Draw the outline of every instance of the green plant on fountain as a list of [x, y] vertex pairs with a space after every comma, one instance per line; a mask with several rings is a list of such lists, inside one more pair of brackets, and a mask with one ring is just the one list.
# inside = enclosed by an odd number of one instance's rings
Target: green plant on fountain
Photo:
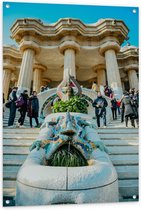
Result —
[[[68, 82], [64, 80], [61, 83], [58, 87], [57, 90], [57, 94], [61, 100], [61, 101], [56, 102], [53, 106], [53, 111], [54, 113], [61, 112], [72, 112], [83, 113], [87, 114], [88, 113], [87, 108], [89, 105], [87, 101], [82, 96], [82, 90], [79, 84], [74, 78], [75, 77], [70, 76], [69, 78], [69, 82]], [[73, 86], [73, 87], [71, 86], [72, 84]]]
[[48, 165], [55, 166], [64, 166], [71, 167], [84, 166], [88, 165], [86, 160], [78, 150], [70, 144], [69, 146], [69, 144], [65, 144], [60, 148], [58, 149], [56, 153], [53, 154], [48, 162]]
[[83, 98], [81, 97], [83, 96], [73, 96], [69, 99], [71, 100], [63, 101], [59, 101], [55, 103], [53, 107], [53, 111], [54, 113], [61, 112], [69, 112], [67, 111], [72, 112], [84, 113], [87, 114], [88, 112], [87, 107], [89, 106], [87, 101]]

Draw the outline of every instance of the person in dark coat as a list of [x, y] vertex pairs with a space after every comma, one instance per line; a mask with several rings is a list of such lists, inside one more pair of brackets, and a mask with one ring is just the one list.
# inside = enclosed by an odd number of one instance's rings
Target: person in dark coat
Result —
[[18, 120], [18, 126], [23, 126], [26, 114], [27, 110], [27, 105], [28, 95], [28, 91], [26, 90], [25, 89], [23, 93], [21, 93], [20, 98], [22, 98], [23, 102], [23, 104], [19, 107], [18, 111], [19, 111], [21, 116], [20, 117]]
[[33, 127], [32, 124], [32, 118], [34, 118], [36, 122], [36, 127], [39, 127], [38, 115], [39, 109], [39, 101], [37, 97], [37, 92], [35, 91], [33, 91], [33, 94], [29, 97], [28, 104], [28, 113], [27, 115], [30, 119], [30, 126]]
[[102, 96], [100, 92], [98, 92], [98, 96], [97, 97], [94, 101], [93, 103], [93, 107], [95, 107], [95, 113], [97, 120], [97, 126], [100, 127], [100, 118], [104, 118], [103, 119], [104, 126], [106, 126], [106, 108], [108, 105], [108, 104], [105, 98], [103, 97]]
[[138, 99], [139, 101], [138, 96], [136, 92], [133, 97], [131, 99], [131, 103], [134, 114], [134, 118], [136, 121], [137, 126], [139, 126], [139, 114], [138, 113], [139, 103]]
[[124, 111], [125, 107], [123, 106], [122, 105], [122, 101], [124, 97], [124, 94], [121, 99], [120, 107], [121, 113], [121, 123], [125, 122], [124, 121]]
[[117, 118], [117, 102], [116, 98], [113, 98], [111, 101], [111, 107], [113, 119], [114, 120], [118, 119]]
[[131, 99], [128, 93], [125, 93], [123, 98], [121, 102], [121, 108], [124, 109], [125, 123], [127, 128], [128, 126], [128, 118], [130, 118], [131, 124], [134, 128], [135, 126], [134, 120], [135, 114], [132, 107], [131, 100]]
[[12, 91], [9, 96], [9, 100], [11, 101], [10, 110], [9, 118], [8, 123], [8, 127], [13, 127], [14, 122], [16, 114], [16, 103], [15, 103], [17, 99], [17, 94], [16, 96], [17, 91], [17, 87], [14, 87], [12, 90]]
[[5, 97], [3, 92], [3, 118], [4, 118], [5, 106]]

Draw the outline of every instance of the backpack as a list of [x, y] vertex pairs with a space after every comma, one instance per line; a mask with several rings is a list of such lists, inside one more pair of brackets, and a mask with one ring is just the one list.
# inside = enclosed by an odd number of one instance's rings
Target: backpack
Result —
[[12, 103], [12, 101], [10, 100], [5, 103], [6, 108], [10, 108]]
[[16, 107], [18, 108], [23, 106], [24, 105], [24, 101], [22, 96], [20, 96], [18, 100], [16, 102]]

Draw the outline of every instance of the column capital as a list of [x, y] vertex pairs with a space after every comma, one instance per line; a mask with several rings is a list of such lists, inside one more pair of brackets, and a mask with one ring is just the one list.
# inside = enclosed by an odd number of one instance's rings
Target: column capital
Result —
[[42, 78], [42, 81], [45, 82], [51, 83], [50, 82], [52, 81], [50, 79], [46, 78]]
[[65, 42], [61, 43], [59, 47], [60, 53], [64, 54], [64, 51], [67, 49], [72, 49], [76, 52], [74, 53], [78, 53], [80, 51], [80, 47], [79, 44], [74, 41], [63, 41]]
[[3, 63], [3, 69], [6, 70], [6, 69], [11, 71], [12, 72], [16, 70], [16, 68], [13, 64], [7, 63]]
[[138, 64], [131, 64], [124, 67], [125, 72], [126, 71], [128, 71], [133, 70], [138, 71], [139, 67]]
[[41, 64], [37, 63], [36, 62], [33, 66], [33, 70], [38, 69], [42, 71], [46, 71], [47, 69], [47, 67]]
[[114, 50], [115, 52], [119, 52], [120, 50], [120, 46], [117, 42], [113, 41], [108, 41], [104, 43], [100, 46], [100, 47], [99, 51], [102, 56], [104, 56], [105, 51], [110, 50]]
[[21, 42], [20, 46], [20, 50], [23, 52], [27, 49], [31, 49], [35, 51], [36, 55], [37, 54], [40, 52], [40, 48], [38, 44], [33, 41], [25, 41], [25, 40]]
[[11, 81], [16, 82], [18, 80], [17, 76], [13, 73], [12, 72]]
[[102, 69], [102, 70], [106, 70], [106, 68], [105, 64], [99, 64], [93, 67], [94, 72], [95, 71], [98, 71]]

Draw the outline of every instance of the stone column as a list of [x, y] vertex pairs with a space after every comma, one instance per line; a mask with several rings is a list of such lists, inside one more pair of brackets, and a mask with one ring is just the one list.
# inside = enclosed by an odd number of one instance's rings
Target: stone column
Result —
[[17, 85], [18, 79], [16, 74], [12, 74], [11, 78], [12, 76], [11, 80], [14, 84], [15, 87], [17, 87]]
[[120, 75], [117, 61], [116, 54], [120, 49], [120, 47], [117, 43], [112, 41], [109, 41], [105, 43], [100, 47], [100, 51], [101, 55], [105, 55], [106, 67], [107, 76], [108, 84], [113, 90], [116, 98], [121, 98], [121, 97], [123, 93], [122, 88]]
[[23, 56], [20, 70], [18, 82], [17, 87], [18, 85], [18, 93], [20, 93], [24, 90], [28, 90], [29, 93], [30, 91], [31, 83], [33, 71], [33, 67], [34, 57], [37, 52], [39, 52], [39, 47], [35, 42], [31, 41], [25, 41], [20, 45], [20, 49], [23, 53]]
[[60, 51], [63, 55], [64, 53], [64, 71], [63, 78], [67, 80], [68, 82], [69, 76], [69, 75], [74, 76], [75, 79], [76, 77], [76, 70], [75, 59], [75, 55], [78, 51], [79, 53], [80, 48], [78, 44], [74, 41], [65, 41], [59, 46], [60, 50]]
[[134, 64], [133, 64], [131, 65], [130, 65], [126, 67], [125, 68], [126, 71], [128, 71], [128, 76], [129, 80], [130, 88], [135, 88], [135, 90], [138, 90], [139, 88], [139, 83], [137, 75], [138, 65]]
[[46, 67], [42, 65], [38, 64], [35, 64], [33, 68], [34, 72], [33, 73], [33, 91], [36, 91], [38, 94], [40, 91], [40, 90], [42, 83], [42, 72], [46, 70]]
[[124, 80], [121, 80], [123, 92], [125, 89], [125, 87]]
[[3, 67], [4, 67], [3, 76], [3, 91], [5, 99], [7, 99], [8, 95], [9, 88], [12, 74], [12, 71], [16, 69], [15, 68], [13, 65], [9, 64], [4, 64]]
[[105, 86], [106, 84], [106, 76], [105, 69], [105, 65], [99, 64], [101, 65], [98, 65], [94, 67], [94, 71], [97, 71], [97, 84], [100, 86]]

